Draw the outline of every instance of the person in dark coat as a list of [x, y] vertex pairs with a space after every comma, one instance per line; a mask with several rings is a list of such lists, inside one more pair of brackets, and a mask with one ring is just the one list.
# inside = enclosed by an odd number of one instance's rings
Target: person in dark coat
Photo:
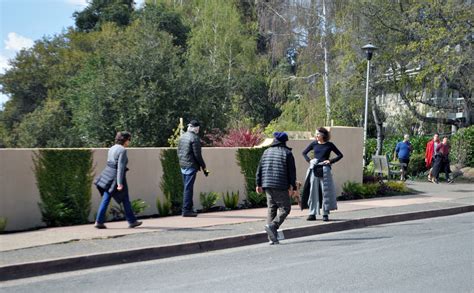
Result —
[[443, 137], [442, 143], [438, 144], [436, 150], [435, 161], [433, 165], [432, 176], [432, 182], [438, 184], [439, 182], [439, 173], [443, 171], [445, 174], [446, 182], [451, 183], [454, 181], [450, 177], [451, 170], [450, 169], [450, 159], [449, 161], [450, 146], [448, 142], [448, 137]]
[[126, 179], [127, 166], [128, 162], [127, 151], [126, 149], [130, 143], [131, 135], [129, 132], [123, 131], [117, 133], [115, 139], [115, 145], [110, 148], [108, 152], [107, 164], [105, 168], [95, 180], [94, 183], [97, 187], [102, 197], [94, 227], [98, 229], [103, 229], [107, 228], [104, 224], [108, 205], [113, 197], [119, 204], [123, 204], [126, 219], [129, 224], [129, 228], [133, 228], [141, 225], [143, 223], [137, 220], [133, 212], [131, 204], [129, 199], [128, 186]]
[[285, 144], [288, 139], [288, 135], [283, 132], [274, 132], [274, 140], [272, 144], [263, 154], [259, 163], [256, 175], [256, 192], [259, 193], [265, 192], [267, 199], [268, 212], [267, 217], [267, 225], [264, 226], [267, 233], [271, 244], [279, 244], [277, 231], [291, 211], [291, 203], [290, 198], [297, 189], [296, 182], [296, 170], [295, 161], [291, 149]]
[[[316, 132], [316, 140], [310, 144], [303, 150], [302, 154], [306, 161], [310, 163], [307, 173], [301, 206], [302, 207], [308, 203], [309, 209], [308, 221], [312, 221], [316, 220], [316, 215], [320, 215], [320, 209], [323, 208], [323, 221], [329, 221], [328, 217], [330, 210], [337, 210], [337, 205], [335, 189], [331, 171], [331, 165], [342, 159], [343, 155], [335, 145], [329, 141], [330, 137], [329, 131], [325, 128], [321, 127]], [[314, 158], [310, 159], [307, 154], [312, 150], [314, 154]], [[337, 155], [330, 160], [331, 151]]]
[[180, 137], [177, 151], [184, 185], [182, 215], [184, 217], [196, 217], [197, 213], [193, 209], [193, 188], [197, 173], [201, 169], [206, 177], [208, 176], [209, 172], [204, 161], [202, 156], [200, 139], [198, 135], [200, 127], [198, 120], [191, 120], [185, 133]]

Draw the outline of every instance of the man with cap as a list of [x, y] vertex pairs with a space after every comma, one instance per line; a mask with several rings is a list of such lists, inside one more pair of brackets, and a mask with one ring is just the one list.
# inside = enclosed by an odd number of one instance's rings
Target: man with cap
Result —
[[180, 137], [178, 147], [178, 155], [184, 186], [183, 198], [182, 217], [196, 217], [197, 213], [193, 209], [193, 188], [197, 173], [201, 168], [205, 176], [208, 176], [209, 172], [206, 168], [206, 165], [202, 157], [200, 139], [198, 136], [200, 125], [197, 120], [191, 120], [185, 133]]
[[291, 204], [290, 197], [296, 190], [296, 172], [295, 161], [291, 149], [285, 144], [288, 139], [288, 135], [284, 132], [275, 132], [273, 142], [267, 150], [262, 155], [256, 174], [256, 192], [261, 193], [266, 192], [268, 210], [267, 219], [267, 225], [264, 226], [270, 240], [270, 244], [278, 244], [277, 231], [291, 211]]

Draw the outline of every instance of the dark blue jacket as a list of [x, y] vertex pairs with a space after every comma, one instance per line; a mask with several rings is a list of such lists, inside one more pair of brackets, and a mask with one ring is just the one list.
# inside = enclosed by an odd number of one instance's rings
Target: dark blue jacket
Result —
[[275, 140], [271, 146], [263, 153], [256, 174], [256, 182], [257, 186], [261, 186], [263, 188], [270, 188], [286, 190], [291, 186], [296, 190], [296, 170], [295, 161], [292, 153], [291, 148], [287, 147], [285, 143]]
[[400, 141], [396, 146], [396, 147], [395, 151], [399, 159], [409, 159], [412, 150], [412, 146], [410, 142], [409, 141], [405, 142], [406, 141]]

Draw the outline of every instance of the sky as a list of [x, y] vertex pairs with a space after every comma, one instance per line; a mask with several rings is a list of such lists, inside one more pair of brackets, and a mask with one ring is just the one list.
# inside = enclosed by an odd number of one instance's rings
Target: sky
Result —
[[[61, 33], [69, 27], [74, 25], [74, 21], [72, 14], [76, 11], [80, 11], [86, 7], [88, 0], [0, 0], [0, 74], [4, 73], [9, 67], [8, 60], [14, 58], [17, 52], [24, 48], [28, 48], [32, 47], [35, 41], [40, 39], [45, 36], [51, 36]], [[8, 100], [8, 96], [0, 94], [0, 110], [4, 102]], [[142, 7], [144, 0], [135, 0], [136, 7]]]

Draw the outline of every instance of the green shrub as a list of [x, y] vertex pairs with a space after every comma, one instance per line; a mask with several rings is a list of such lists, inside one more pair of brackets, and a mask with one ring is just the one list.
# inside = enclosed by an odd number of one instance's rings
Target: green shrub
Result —
[[361, 199], [362, 197], [362, 184], [350, 181], [345, 181], [342, 187], [342, 194], [340, 198], [343, 199], [347, 200], [356, 199]]
[[160, 187], [164, 195], [170, 195], [172, 206], [172, 214], [180, 214], [182, 206], [183, 184], [181, 170], [179, 164], [179, 160], [177, 154], [177, 149], [173, 148], [174, 149], [167, 149], [162, 151], [160, 155], [160, 159], [163, 170], [163, 175], [161, 179]]
[[159, 198], [158, 197], [156, 201], [156, 205], [158, 212], [159, 216], [167, 216], [171, 214], [172, 204], [171, 200], [171, 196], [170, 194], [167, 194], [162, 204]]
[[391, 192], [405, 193], [409, 191], [407, 187], [406, 186], [405, 182], [399, 181], [389, 181], [385, 183], [385, 184]]
[[93, 177], [92, 167], [93, 163], [92, 150], [74, 149], [45, 149], [34, 153], [33, 159], [35, 176], [40, 195], [41, 202], [39, 204], [42, 215], [42, 220], [49, 226], [63, 226], [88, 223], [88, 218], [91, 207], [91, 188]]
[[257, 208], [266, 206], [266, 197], [265, 193], [258, 193], [254, 191], [250, 191], [252, 192], [248, 192], [247, 199], [247, 200], [249, 207]]
[[232, 192], [229, 194], [228, 190], [225, 195], [223, 193], [223, 199], [225, 207], [229, 209], [236, 209], [238, 206], [239, 199], [240, 195], [238, 190], [237, 193]]
[[210, 193], [201, 192], [200, 195], [200, 202], [203, 208], [203, 211], [207, 211], [211, 209], [217, 202], [219, 198], [219, 195], [215, 192], [208, 192]]
[[383, 196], [390, 195], [402, 194], [408, 192], [408, 188], [406, 186], [404, 182], [397, 182], [391, 181], [385, 182], [381, 181], [364, 184], [349, 181], [344, 183], [342, 188], [343, 190], [341, 194], [338, 198], [338, 200], [349, 200], [371, 198]]
[[262, 155], [266, 148], [241, 148], [237, 150], [237, 162], [241, 169], [241, 173], [244, 175], [247, 198], [248, 198], [250, 193], [255, 191], [256, 183], [256, 174], [259, 162]]
[[461, 128], [457, 133], [453, 135], [450, 142], [451, 146], [450, 158], [452, 163], [458, 164], [462, 166], [474, 167], [474, 125], [466, 128]]
[[0, 233], [3, 233], [7, 225], [7, 218], [5, 217], [0, 217]]
[[372, 156], [375, 154], [376, 150], [376, 139], [374, 138], [368, 138], [366, 139], [365, 148], [365, 153], [366, 155], [364, 156], [365, 164], [366, 165], [370, 163], [371, 161]]
[[[135, 215], [142, 213], [145, 209], [149, 207], [149, 206], [144, 200], [140, 199], [136, 199], [131, 201], [132, 210]], [[117, 204], [110, 208], [110, 213], [112, 216], [114, 220], [122, 219], [125, 218], [125, 211], [123, 207], [123, 204]]]
[[408, 175], [415, 176], [416, 176], [426, 171], [425, 157], [424, 153], [417, 153], [410, 155], [410, 161], [408, 165]]
[[379, 183], [371, 183], [367, 184], [361, 184], [361, 196], [364, 198], [372, 198], [376, 196], [379, 188]]
[[375, 168], [373, 160], [371, 160], [364, 168], [363, 172], [364, 176], [369, 176], [374, 174], [374, 170]]

